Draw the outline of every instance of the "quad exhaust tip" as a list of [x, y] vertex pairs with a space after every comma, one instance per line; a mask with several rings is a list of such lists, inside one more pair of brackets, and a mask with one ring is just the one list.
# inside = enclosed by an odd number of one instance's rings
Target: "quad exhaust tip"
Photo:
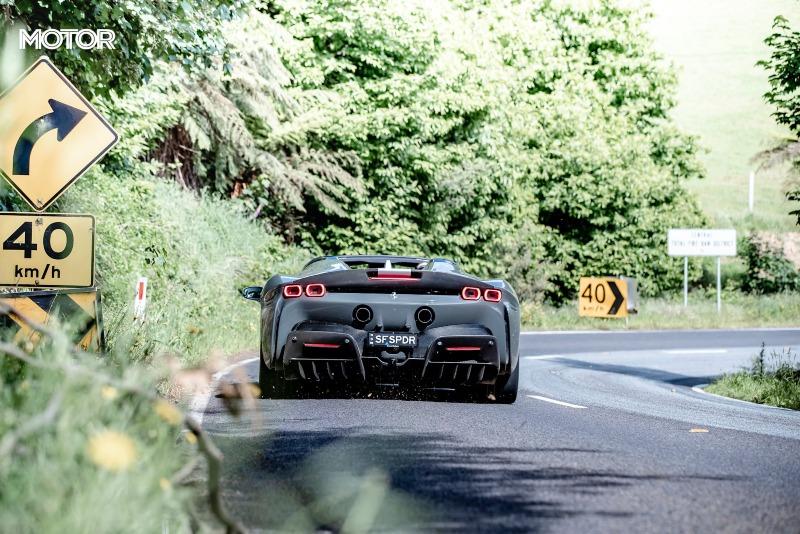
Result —
[[358, 322], [366, 324], [370, 322], [373, 317], [373, 313], [370, 307], [363, 305], [359, 305], [354, 309], [353, 314], [353, 318]]
[[433, 322], [435, 317], [434, 313], [432, 309], [428, 307], [421, 307], [417, 309], [415, 315], [415, 319], [417, 323], [423, 326], [427, 326]]

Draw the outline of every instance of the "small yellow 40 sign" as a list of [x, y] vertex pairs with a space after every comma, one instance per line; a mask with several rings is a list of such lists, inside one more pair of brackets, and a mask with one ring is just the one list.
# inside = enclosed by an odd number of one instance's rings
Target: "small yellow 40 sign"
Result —
[[94, 247], [95, 225], [94, 217], [89, 215], [23, 213], [0, 213], [0, 286], [57, 288], [62, 287], [91, 287], [94, 282]]
[[628, 298], [627, 284], [621, 279], [609, 277], [582, 277], [580, 281], [578, 306], [580, 316], [622, 318], [628, 316], [627, 302]]

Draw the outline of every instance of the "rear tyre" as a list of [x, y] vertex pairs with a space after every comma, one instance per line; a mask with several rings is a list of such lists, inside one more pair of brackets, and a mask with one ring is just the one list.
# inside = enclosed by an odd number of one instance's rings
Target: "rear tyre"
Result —
[[507, 404], [511, 404], [515, 402], [517, 397], [519, 380], [519, 361], [511, 374], [503, 385], [497, 389], [495, 395], [497, 403]]
[[286, 380], [281, 372], [268, 368], [265, 363], [263, 357], [259, 358], [260, 363], [259, 374], [259, 386], [262, 398], [290, 398], [296, 396], [297, 388], [295, 384]]

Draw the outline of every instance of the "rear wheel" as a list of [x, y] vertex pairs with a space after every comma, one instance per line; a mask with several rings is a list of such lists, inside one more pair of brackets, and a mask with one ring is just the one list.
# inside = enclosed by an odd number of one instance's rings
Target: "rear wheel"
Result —
[[263, 357], [259, 358], [260, 363], [259, 374], [259, 386], [262, 398], [281, 398], [294, 397], [297, 392], [297, 387], [294, 382], [285, 380], [283, 373], [273, 369], [269, 369], [265, 363]]
[[519, 380], [519, 362], [503, 385], [497, 388], [495, 395], [497, 403], [510, 404], [514, 403], [517, 397]]

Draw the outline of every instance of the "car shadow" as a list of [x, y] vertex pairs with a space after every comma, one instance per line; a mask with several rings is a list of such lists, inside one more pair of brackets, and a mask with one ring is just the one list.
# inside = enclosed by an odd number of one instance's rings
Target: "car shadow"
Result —
[[631, 366], [615, 364], [597, 363], [562, 357], [558, 357], [558, 364], [579, 369], [584, 369], [602, 372], [633, 376], [650, 380], [663, 382], [669, 384], [691, 387], [712, 382], [720, 375], [689, 376], [660, 370], [651, 368]]
[[[551, 528], [557, 521], [578, 516], [592, 516], [621, 521], [620, 529], [628, 517], [644, 512], [620, 498], [614, 506], [585, 506], [590, 498], [608, 492], [622, 492], [635, 485], [667, 483], [693, 484], [698, 480], [734, 480], [730, 477], [665, 474], [634, 474], [605, 467], [600, 460], [609, 452], [598, 448], [494, 447], [469, 445], [445, 433], [412, 434], [388, 431], [384, 428], [343, 427], [319, 430], [270, 430], [270, 425], [255, 433], [210, 432], [225, 456], [223, 479], [224, 498], [229, 509], [255, 530], [338, 532], [344, 530], [365, 530], [461, 532], [470, 531], [537, 532]], [[281, 426], [301, 425], [305, 422], [281, 420]]]

